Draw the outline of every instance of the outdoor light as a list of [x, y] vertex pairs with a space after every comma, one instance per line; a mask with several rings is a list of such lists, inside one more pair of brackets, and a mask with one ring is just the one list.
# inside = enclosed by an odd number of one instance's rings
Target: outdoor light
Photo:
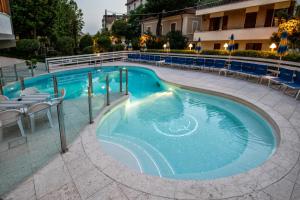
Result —
[[167, 48], [167, 44], [164, 44], [163, 47], [165, 50]]
[[100, 53], [97, 53], [97, 57], [100, 57]]
[[225, 51], [228, 47], [228, 44], [226, 42], [224, 45]]
[[275, 48], [276, 50], [277, 46], [275, 43], [272, 43], [270, 46], [271, 51], [273, 52], [274, 50]]
[[189, 44], [190, 52], [192, 50], [193, 44], [191, 43]]

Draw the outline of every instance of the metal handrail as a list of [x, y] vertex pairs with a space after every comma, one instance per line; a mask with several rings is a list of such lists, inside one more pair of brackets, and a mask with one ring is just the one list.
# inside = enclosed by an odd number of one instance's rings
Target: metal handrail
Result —
[[197, 7], [197, 9], [201, 10], [200, 9], [210, 8], [218, 6], [220, 6], [233, 3], [236, 3], [248, 1], [250, 0], [217, 0], [215, 1], [206, 3], [202, 3], [200, 2]]

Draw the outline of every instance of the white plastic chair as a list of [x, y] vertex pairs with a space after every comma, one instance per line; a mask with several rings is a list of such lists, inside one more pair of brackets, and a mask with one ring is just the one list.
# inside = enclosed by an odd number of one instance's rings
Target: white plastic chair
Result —
[[21, 96], [31, 95], [39, 93], [39, 90], [37, 88], [33, 87], [28, 87], [30, 88], [27, 88], [21, 91], [20, 97]]
[[22, 136], [25, 136], [25, 134], [22, 122], [22, 113], [18, 110], [8, 110], [0, 112], [0, 126], [1, 130], [2, 128], [11, 126], [15, 124], [17, 124], [20, 130]]
[[10, 99], [8, 97], [4, 95], [0, 95], [0, 103], [2, 101], [6, 101]]
[[29, 117], [31, 129], [32, 132], [36, 131], [35, 130], [35, 115], [39, 113], [43, 113], [44, 112], [47, 116], [51, 129], [53, 126], [53, 124], [51, 114], [51, 104], [49, 103], [44, 102], [42, 103], [38, 103], [33, 105], [28, 108], [27, 113], [27, 114]]
[[66, 90], [64, 88], [60, 91], [61, 95], [59, 97], [51, 99], [50, 103], [52, 107], [53, 106], [56, 106], [58, 104], [65, 98], [66, 94]]

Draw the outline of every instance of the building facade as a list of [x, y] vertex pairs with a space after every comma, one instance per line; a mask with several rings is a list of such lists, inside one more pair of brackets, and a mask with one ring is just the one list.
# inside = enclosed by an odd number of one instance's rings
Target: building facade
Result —
[[[194, 33], [200, 30], [200, 18], [195, 16], [195, 10], [191, 9], [192, 10], [187, 10], [181, 13], [178, 13], [173, 15], [165, 16], [162, 18], [161, 25], [161, 31], [162, 35], [166, 35], [168, 33], [172, 31], [181, 31], [183, 35], [189, 39], [190, 42], [191, 40], [192, 42]], [[157, 17], [152, 17], [150, 18], [144, 19], [141, 23], [142, 29], [141, 27], [142, 34], [146, 32], [150, 32], [154, 35], [156, 35], [156, 30], [158, 21]]]
[[291, 15], [293, 14], [296, 2], [293, 0], [232, 0], [230, 1], [224, 0], [217, 3], [199, 5], [195, 15], [200, 18], [200, 29], [194, 33], [194, 41], [198, 40], [200, 37], [202, 41], [203, 49], [213, 50], [214, 49], [224, 49], [224, 44], [228, 42], [228, 38], [233, 33], [235, 37], [236, 49], [241, 50], [269, 50], [270, 42], [270, 38], [274, 32], [277, 32], [279, 24], [285, 21], [284, 15]]
[[16, 45], [15, 38], [13, 31], [13, 28], [10, 13], [9, 0], [0, 0], [0, 49], [4, 48], [8, 48], [13, 47]]
[[102, 26], [103, 28], [109, 30], [107, 31], [111, 31], [111, 29], [113, 25], [113, 23], [117, 20], [123, 19], [127, 19], [127, 16], [125, 15], [109, 15], [105, 14], [107, 15], [103, 15], [102, 22]]
[[131, 13], [130, 12], [134, 10], [141, 5], [145, 4], [147, 0], [127, 0], [127, 3], [125, 4], [127, 8], [127, 14]]

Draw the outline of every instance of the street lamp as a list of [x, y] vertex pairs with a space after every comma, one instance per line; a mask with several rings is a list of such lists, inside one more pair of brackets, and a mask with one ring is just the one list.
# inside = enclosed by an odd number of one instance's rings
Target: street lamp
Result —
[[226, 43], [225, 43], [223, 47], [225, 48], [226, 51], [229, 45]]
[[190, 52], [192, 50], [193, 44], [191, 43], [189, 44]]
[[272, 43], [270, 46], [271, 52], [275, 51], [274, 50], [275, 48], [276, 50], [277, 46], [275, 43]]
[[163, 47], [165, 51], [167, 47], [167, 44], [164, 44]]

